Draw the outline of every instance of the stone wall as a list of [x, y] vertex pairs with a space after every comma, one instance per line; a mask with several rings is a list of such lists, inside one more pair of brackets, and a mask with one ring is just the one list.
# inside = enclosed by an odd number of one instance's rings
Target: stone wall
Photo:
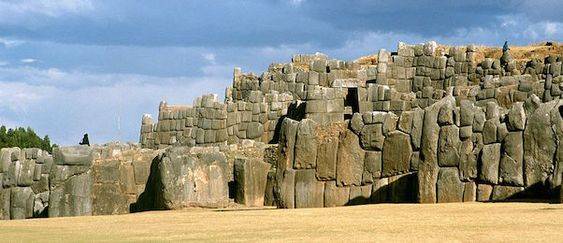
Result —
[[543, 104], [534, 94], [523, 102], [513, 103], [511, 109], [504, 109], [491, 101], [483, 107], [475, 106], [472, 102], [465, 100], [457, 108], [455, 98], [449, 95], [424, 109], [417, 108], [397, 115], [392, 112], [372, 112], [356, 113], [349, 121], [322, 126], [309, 119], [297, 121], [286, 118], [283, 122], [280, 138], [276, 189], [280, 206], [286, 208], [335, 206], [384, 202], [410, 202], [433, 203], [482, 201], [499, 201], [522, 198], [548, 199], [557, 194], [560, 187], [563, 162], [559, 155], [561, 137], [563, 102], [555, 100]]
[[53, 158], [47, 152], [37, 149], [3, 148], [0, 152], [0, 219], [21, 219], [46, 216], [47, 211], [45, 210], [49, 205], [49, 197], [50, 193], [49, 182], [51, 168], [53, 165]]

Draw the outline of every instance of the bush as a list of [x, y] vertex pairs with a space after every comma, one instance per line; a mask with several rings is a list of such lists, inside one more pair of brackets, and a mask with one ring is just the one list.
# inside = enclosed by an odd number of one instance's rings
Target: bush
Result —
[[20, 127], [13, 129], [12, 128], [8, 129], [4, 126], [0, 126], [0, 148], [14, 147], [27, 148], [39, 148], [48, 152], [51, 153], [54, 145], [55, 144], [51, 145], [50, 138], [46, 135], [42, 140], [29, 126], [27, 129]]

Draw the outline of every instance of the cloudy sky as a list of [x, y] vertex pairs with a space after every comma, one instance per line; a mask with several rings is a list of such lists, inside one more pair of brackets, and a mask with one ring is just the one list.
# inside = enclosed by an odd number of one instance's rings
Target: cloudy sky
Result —
[[156, 114], [159, 101], [166, 100], [170, 103], [192, 103], [193, 98], [201, 94], [211, 92], [223, 95], [224, 89], [231, 81], [233, 67], [237, 66], [246, 71], [262, 72], [271, 62], [289, 62], [292, 53], [311, 53], [320, 51], [340, 59], [351, 59], [375, 52], [382, 48], [395, 50], [397, 41], [416, 43], [432, 40], [448, 44], [474, 44], [501, 45], [507, 39], [512, 44], [525, 44], [546, 40], [563, 41], [563, 0], [468, 1], [391, 0], [344, 0], [340, 1], [302, 0], [203, 0], [199, 1], [177, 0], [147, 1], [141, 0], [0, 0], [0, 123], [9, 126], [31, 126], [41, 135], [48, 134], [55, 143], [68, 145], [77, 143], [85, 131], [89, 133], [91, 142], [102, 143], [114, 140], [137, 141], [142, 113]]

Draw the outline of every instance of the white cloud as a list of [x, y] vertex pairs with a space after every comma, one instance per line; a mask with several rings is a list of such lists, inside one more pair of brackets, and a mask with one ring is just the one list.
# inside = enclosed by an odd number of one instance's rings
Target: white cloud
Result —
[[0, 68], [1, 66], [5, 66], [9, 65], [9, 62], [1, 60], [0, 61]]
[[19, 61], [26, 64], [30, 64], [38, 62], [37, 61], [37, 59], [29, 58], [24, 58], [26, 59], [22, 59]]
[[290, 4], [295, 6], [299, 6], [307, 0], [289, 0], [289, 2]]
[[12, 48], [20, 45], [24, 43], [24, 41], [7, 38], [4, 38], [0, 37], [0, 45], [2, 45], [7, 48]]
[[211, 64], [216, 64], [216, 55], [213, 53], [203, 53], [202, 55], [203, 59], [204, 59]]
[[57, 69], [42, 69], [29, 67], [7, 68], [0, 67], [0, 97], [4, 100], [0, 104], [0, 122], [9, 121], [12, 125], [33, 127], [40, 134], [48, 134], [56, 144], [73, 144], [77, 142], [84, 132], [89, 132], [94, 143], [103, 143], [112, 140], [137, 141], [142, 114], [149, 113], [156, 117], [159, 101], [164, 98], [171, 104], [192, 104], [194, 98], [205, 93], [218, 93], [220, 97], [224, 95], [224, 89], [231, 82], [232, 69], [230, 65], [210, 65], [202, 67], [203, 76], [195, 77], [161, 77], [132, 74], [111, 74], [89, 73], [77, 71], [68, 72]]
[[24, 0], [20, 1], [6, 0], [0, 0], [0, 23], [18, 23], [31, 17], [37, 15], [51, 17], [58, 17], [67, 14], [77, 14], [93, 10], [95, 6], [91, 0]]

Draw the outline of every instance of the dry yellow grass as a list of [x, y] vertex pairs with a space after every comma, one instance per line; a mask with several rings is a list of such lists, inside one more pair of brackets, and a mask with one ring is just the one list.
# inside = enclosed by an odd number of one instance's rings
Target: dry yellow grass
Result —
[[563, 242], [563, 205], [538, 203], [455, 203], [451, 204], [421, 205], [417, 204], [386, 204], [331, 208], [285, 210], [269, 209], [247, 210], [228, 210], [194, 209], [190, 210], [149, 212], [125, 215], [24, 220], [0, 222], [0, 236], [2, 241], [151, 241], [321, 241], [409, 241], [413, 242], [426, 241], [520, 242], [524, 241]]

